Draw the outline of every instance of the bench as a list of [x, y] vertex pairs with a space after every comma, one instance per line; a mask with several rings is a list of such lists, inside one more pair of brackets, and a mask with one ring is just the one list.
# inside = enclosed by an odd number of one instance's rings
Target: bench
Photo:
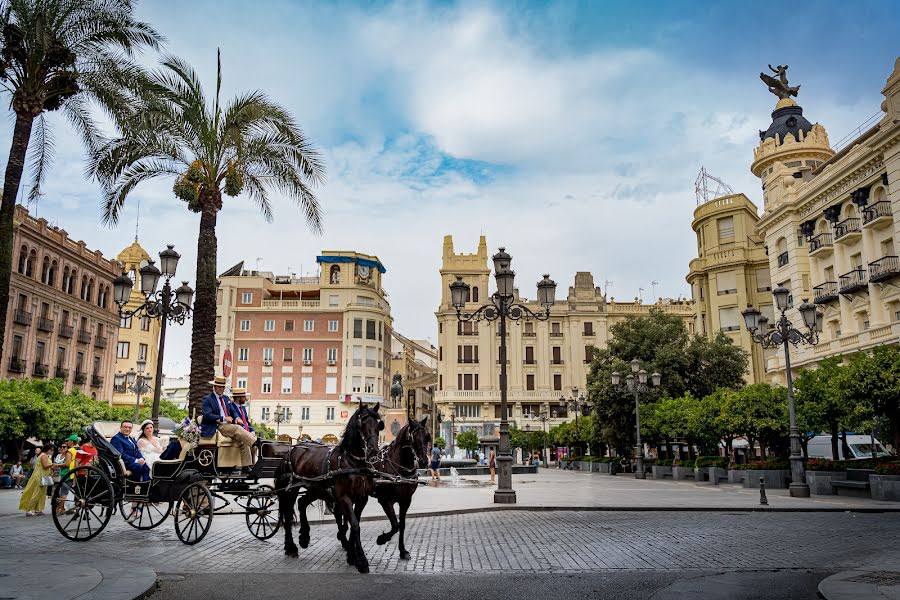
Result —
[[869, 475], [876, 472], [871, 469], [847, 469], [847, 476], [846, 480], [835, 480], [831, 482], [832, 489], [836, 495], [840, 495], [856, 497], [871, 497]]

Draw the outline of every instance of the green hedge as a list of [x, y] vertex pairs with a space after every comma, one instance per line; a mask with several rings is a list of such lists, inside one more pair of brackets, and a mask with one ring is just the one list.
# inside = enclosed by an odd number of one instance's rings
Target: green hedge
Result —
[[727, 468], [729, 464], [729, 459], [725, 457], [718, 457], [709, 456], [705, 457], [701, 457], [696, 460], [696, 468], [706, 468], [710, 467]]
[[811, 459], [807, 461], [806, 468], [811, 471], [842, 471], [848, 469], [876, 469], [882, 465], [891, 465], [896, 463], [900, 463], [900, 457], [881, 457], [874, 461], [871, 459], [834, 461], [825, 459]]
[[659, 466], [672, 466], [674, 461], [673, 459], [660, 459], [656, 461], [656, 465]]
[[790, 464], [788, 460], [784, 459], [768, 459], [766, 460], [759, 460], [737, 465], [734, 466], [734, 470], [790, 470]]

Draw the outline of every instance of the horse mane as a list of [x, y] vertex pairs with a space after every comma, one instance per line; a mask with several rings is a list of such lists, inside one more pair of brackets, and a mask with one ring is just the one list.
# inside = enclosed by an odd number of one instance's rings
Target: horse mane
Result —
[[349, 419], [338, 446], [345, 451], [350, 451], [354, 449], [354, 445], [359, 444], [365, 445], [365, 441], [361, 441], [359, 424], [360, 422], [360, 417], [365, 411], [369, 411], [378, 416], [371, 408], [363, 405], [358, 408]]

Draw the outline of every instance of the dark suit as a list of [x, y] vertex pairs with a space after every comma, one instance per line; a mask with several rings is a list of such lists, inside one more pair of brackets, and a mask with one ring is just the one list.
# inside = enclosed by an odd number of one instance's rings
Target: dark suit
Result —
[[131, 437], [124, 436], [120, 431], [112, 437], [111, 442], [112, 446], [118, 450], [127, 469], [131, 472], [130, 479], [134, 480], [145, 481], [150, 478], [150, 470], [147, 464], [138, 464], [136, 461], [143, 458], [135, 442]]
[[[212, 437], [216, 433], [219, 424], [227, 422], [222, 418], [222, 407], [214, 392], [211, 392], [202, 399], [202, 409], [201, 436], [205, 438]], [[225, 415], [230, 417], [232, 412], [230, 399], [224, 393], [221, 398], [225, 405]]]
[[[248, 414], [245, 405], [240, 405], [233, 401], [230, 406], [231, 410], [231, 416], [235, 419], [241, 419], [247, 426], [247, 430], [251, 432], [256, 432], [250, 423]], [[238, 426], [243, 427], [243, 424]]]

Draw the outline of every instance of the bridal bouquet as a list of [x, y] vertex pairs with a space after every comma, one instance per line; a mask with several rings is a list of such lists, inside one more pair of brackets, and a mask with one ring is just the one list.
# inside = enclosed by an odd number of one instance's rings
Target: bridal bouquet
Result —
[[200, 426], [192, 419], [185, 417], [176, 430], [176, 434], [179, 439], [192, 446], [194, 446], [199, 442], [200, 436]]

